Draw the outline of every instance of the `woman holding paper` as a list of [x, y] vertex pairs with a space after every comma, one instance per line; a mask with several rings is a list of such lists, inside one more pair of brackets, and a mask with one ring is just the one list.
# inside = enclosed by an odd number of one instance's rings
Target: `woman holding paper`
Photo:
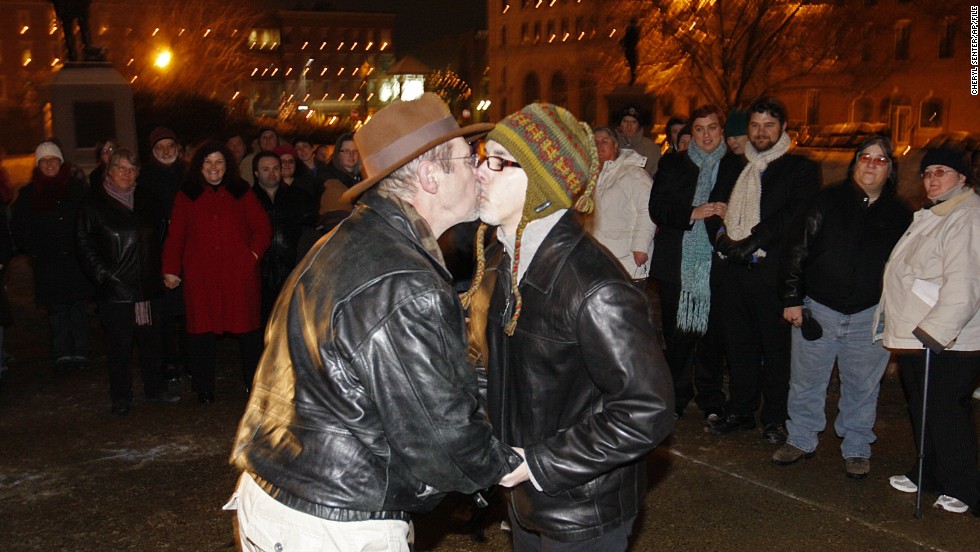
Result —
[[921, 482], [917, 464], [905, 474], [891, 477], [890, 484], [900, 491], [914, 493], [922, 483], [924, 492], [940, 495], [933, 506], [960, 514], [970, 509], [980, 517], [980, 472], [977, 467], [977, 437], [970, 398], [980, 371], [980, 200], [969, 177], [970, 168], [962, 154], [949, 149], [936, 149], [927, 151], [921, 163], [921, 173], [929, 203], [916, 213], [909, 229], [893, 250], [885, 270], [882, 302], [884, 346], [896, 350], [917, 444], [922, 426], [922, 403], [927, 348], [930, 363]]

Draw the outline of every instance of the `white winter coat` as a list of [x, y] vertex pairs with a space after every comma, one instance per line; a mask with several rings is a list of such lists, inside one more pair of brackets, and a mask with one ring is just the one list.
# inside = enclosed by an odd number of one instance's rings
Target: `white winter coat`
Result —
[[953, 351], [980, 351], [980, 197], [970, 188], [964, 192], [934, 207], [917, 211], [911, 225], [892, 251], [884, 272], [883, 293], [878, 310], [884, 313], [883, 343], [889, 349], [922, 349], [923, 345], [911, 332], [918, 326], [937, 341]]
[[[633, 279], [646, 278], [649, 272], [649, 257], [653, 250], [653, 239], [656, 228], [649, 215], [648, 206], [653, 181], [643, 167], [646, 159], [632, 150], [621, 150], [617, 159], [604, 163], [593, 196], [595, 203], [595, 213], [587, 222], [587, 228], [598, 241], [612, 252]], [[648, 258], [644, 266], [636, 266], [632, 251], [647, 252]]]

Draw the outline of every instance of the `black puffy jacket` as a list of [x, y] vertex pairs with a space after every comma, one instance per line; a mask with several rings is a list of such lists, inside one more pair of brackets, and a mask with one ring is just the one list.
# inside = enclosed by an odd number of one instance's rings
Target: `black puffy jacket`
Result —
[[876, 202], [870, 203], [868, 196], [854, 182], [846, 181], [822, 190], [817, 194], [804, 214], [790, 229], [780, 270], [779, 293], [785, 307], [803, 305], [804, 295], [842, 314], [855, 314], [878, 304], [881, 293], [884, 267], [894, 246], [911, 223], [912, 213], [905, 201], [898, 197], [893, 182], [885, 186]]
[[529, 467], [542, 492], [526, 481], [511, 492], [512, 507], [521, 525], [558, 541], [578, 541], [597, 537], [622, 525], [636, 515], [646, 492], [644, 456], [667, 436], [674, 426], [673, 383], [652, 327], [644, 294], [632, 285], [620, 264], [585, 231], [569, 211], [554, 226], [537, 251], [519, 286], [523, 307], [513, 336], [506, 336], [503, 327], [511, 318], [510, 259], [498, 242], [488, 252], [496, 282], [487, 317], [489, 357], [487, 402], [494, 433], [501, 441], [524, 449]]
[[134, 192], [134, 210], [130, 210], [118, 201], [110, 197], [101, 185], [92, 190], [78, 211], [75, 227], [75, 246], [79, 264], [83, 272], [96, 286], [96, 300], [111, 302], [137, 302], [149, 300], [162, 296], [164, 288], [162, 278], [162, 247], [166, 226], [163, 207], [156, 195], [138, 185]]
[[316, 245], [298, 265], [284, 287], [266, 330], [266, 348], [256, 374], [250, 400], [239, 426], [230, 462], [251, 474], [265, 491], [287, 507], [329, 520], [408, 519], [408, 512], [430, 510], [450, 491], [469, 493], [494, 485], [522, 461], [515, 451], [494, 439], [480, 407], [476, 373], [467, 363], [463, 313], [446, 268], [424, 248], [414, 225], [395, 203], [370, 190], [352, 215]]

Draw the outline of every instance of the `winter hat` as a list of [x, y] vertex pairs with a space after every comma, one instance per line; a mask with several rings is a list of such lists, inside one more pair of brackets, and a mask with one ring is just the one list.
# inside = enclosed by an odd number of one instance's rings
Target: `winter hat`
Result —
[[[595, 205], [591, 196], [600, 171], [600, 164], [592, 130], [564, 108], [550, 104], [534, 103], [505, 118], [488, 134], [487, 139], [501, 143], [527, 174], [528, 182], [522, 218], [517, 227], [514, 258], [511, 269], [512, 291], [515, 298], [514, 314], [504, 330], [509, 335], [513, 335], [522, 304], [518, 289], [517, 272], [520, 259], [521, 241], [524, 229], [530, 221], [543, 218], [559, 210], [574, 207], [581, 212], [591, 212]], [[486, 225], [482, 223], [477, 233], [476, 254], [478, 263], [473, 285], [464, 297], [464, 304], [468, 304], [479, 285], [485, 269], [483, 242]]]
[[273, 153], [280, 157], [284, 155], [289, 155], [297, 159], [297, 152], [294, 147], [288, 144], [282, 144], [273, 149]]
[[924, 172], [926, 168], [932, 165], [942, 165], [948, 167], [969, 178], [971, 174], [970, 166], [967, 162], [964, 153], [948, 148], [939, 148], [935, 149], [929, 149], [923, 157], [920, 166], [920, 174]]
[[57, 157], [63, 164], [64, 158], [59, 146], [54, 143], [49, 141], [46, 141], [39, 144], [36, 149], [35, 156], [35, 162], [36, 166], [39, 165], [40, 160], [46, 157]]
[[149, 144], [151, 149], [160, 141], [166, 139], [177, 141], [176, 135], [170, 128], [159, 126], [152, 130], [149, 136]]
[[727, 116], [724, 131], [726, 137], [731, 137], [747, 135], [748, 116], [748, 112], [740, 109], [733, 109]]

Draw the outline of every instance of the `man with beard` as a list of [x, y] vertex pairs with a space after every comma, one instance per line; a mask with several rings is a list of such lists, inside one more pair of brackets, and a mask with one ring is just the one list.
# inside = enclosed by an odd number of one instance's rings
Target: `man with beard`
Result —
[[777, 292], [777, 275], [791, 221], [800, 215], [820, 186], [818, 164], [802, 156], [789, 153], [791, 141], [786, 131], [787, 112], [782, 102], [773, 97], [761, 97], [749, 107], [748, 142], [745, 148], [747, 163], [733, 187], [716, 185], [709, 200], [728, 202], [725, 218], [712, 217], [707, 221], [709, 237], [714, 238], [714, 250], [724, 262], [714, 263], [712, 280], [719, 282], [718, 304], [730, 372], [730, 397], [725, 417], [708, 425], [708, 432], [723, 434], [756, 428], [755, 413], [762, 397], [761, 421], [764, 426], [763, 441], [781, 446], [786, 440], [787, 399], [790, 371], [790, 326], [783, 321], [783, 306]]
[[297, 246], [304, 227], [312, 223], [313, 211], [313, 204], [308, 195], [299, 188], [285, 184], [281, 176], [281, 166], [282, 158], [273, 152], [260, 152], [253, 158], [254, 174], [256, 185], [253, 190], [269, 216], [272, 227], [272, 243], [261, 260], [261, 309], [263, 324], [267, 321], [275, 301], [283, 285], [297, 262]]
[[[180, 158], [176, 134], [170, 128], [158, 126], [149, 134], [149, 145], [152, 154], [149, 163], [144, 165], [139, 175], [138, 186], [155, 194], [161, 203], [166, 219], [170, 219], [176, 196], [185, 179], [187, 168], [186, 162]], [[163, 341], [163, 369], [165, 378], [171, 381], [179, 379], [181, 366], [187, 367], [186, 336], [182, 326], [185, 314], [182, 288], [165, 289], [161, 309], [159, 313], [164, 334]]]

